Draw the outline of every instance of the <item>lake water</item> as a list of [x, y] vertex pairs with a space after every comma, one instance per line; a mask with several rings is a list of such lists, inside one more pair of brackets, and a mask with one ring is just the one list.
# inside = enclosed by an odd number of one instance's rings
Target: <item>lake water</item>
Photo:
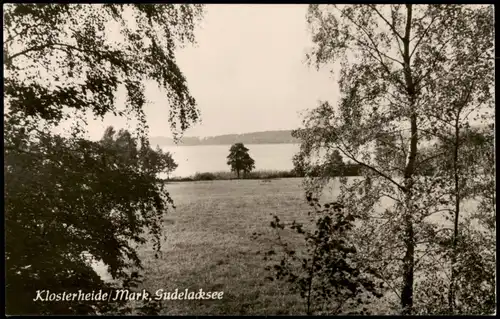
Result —
[[[193, 175], [198, 172], [211, 172], [230, 171], [230, 167], [227, 164], [227, 158], [231, 145], [205, 145], [201, 146], [166, 146], [161, 148], [165, 151], [169, 151], [179, 167], [171, 174], [171, 177], [185, 177]], [[300, 144], [244, 144], [249, 150], [250, 156], [255, 160], [255, 170], [289, 170], [293, 169], [292, 157], [299, 151]]]

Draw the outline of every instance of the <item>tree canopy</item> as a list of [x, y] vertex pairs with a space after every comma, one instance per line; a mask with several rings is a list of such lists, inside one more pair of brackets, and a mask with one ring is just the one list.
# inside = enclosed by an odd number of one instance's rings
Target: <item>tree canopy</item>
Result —
[[[327, 168], [334, 152], [340, 151], [345, 158], [363, 167], [363, 180], [341, 179], [341, 192], [338, 198], [350, 212], [363, 216], [364, 226], [360, 229], [358, 247], [363, 250], [367, 261], [376, 260], [378, 276], [385, 281], [399, 299], [399, 311], [404, 314], [433, 312], [438, 309], [444, 313], [461, 313], [467, 309], [482, 313], [482, 306], [474, 309], [473, 303], [465, 297], [468, 289], [456, 269], [462, 267], [471, 269], [472, 265], [466, 262], [457, 267], [464, 234], [472, 222], [464, 215], [464, 201], [475, 197], [474, 186], [486, 191], [488, 182], [494, 173], [487, 168], [491, 161], [490, 157], [484, 157], [482, 167], [468, 164], [471, 147], [462, 136], [473, 124], [492, 123], [494, 80], [494, 20], [491, 6], [397, 4], [393, 5], [310, 5], [307, 19], [312, 33], [314, 45], [308, 57], [310, 63], [320, 68], [338, 68], [340, 99], [337, 106], [324, 101], [304, 118], [304, 128], [293, 133], [302, 140], [300, 154], [296, 159], [305, 169], [317, 166], [313, 156], [320, 151], [325, 151], [318, 179], [308, 179], [320, 188], [333, 176]], [[430, 221], [444, 212], [452, 222], [451, 228]], [[425, 166], [433, 161], [443, 163], [436, 174], [424, 174]], [[492, 206], [488, 204], [478, 211], [484, 221], [492, 218]], [[436, 250], [439, 236], [447, 237], [449, 245]], [[428, 275], [426, 284], [417, 279], [416, 272]], [[491, 284], [484, 290], [477, 295], [491, 296]], [[477, 243], [477, 233], [469, 232], [469, 239]], [[485, 257], [485, 268], [490, 270], [491, 258]], [[491, 247], [491, 241], [483, 241], [483, 247]], [[491, 193], [483, 193], [484, 199], [491, 197]], [[431, 300], [427, 294], [441, 297]]]
[[255, 167], [255, 161], [250, 157], [249, 152], [248, 154], [249, 149], [245, 147], [243, 143], [236, 143], [231, 146], [229, 151], [230, 153], [227, 157], [228, 160], [227, 163], [231, 168], [231, 171], [237, 172], [237, 177], [240, 178], [240, 173], [241, 171], [246, 174], [252, 171]]
[[175, 51], [178, 46], [194, 40], [194, 26], [202, 11], [202, 5], [187, 5], [162, 4], [156, 5], [131, 4], [10, 4], [4, 6], [4, 58], [6, 103], [11, 113], [21, 113], [26, 116], [57, 122], [69, 114], [64, 110], [91, 111], [98, 117], [108, 113], [118, 113], [114, 100], [119, 86], [124, 86], [127, 92], [127, 110], [144, 119], [142, 108], [147, 101], [144, 95], [145, 79], [154, 81], [165, 90], [170, 114], [168, 118], [174, 132], [184, 131], [193, 121], [198, 120], [199, 113], [195, 106], [195, 100], [188, 91], [186, 80], [175, 60]]
[[[163, 184], [157, 178], [158, 173], [172, 170], [175, 166], [169, 154], [150, 148], [147, 137], [147, 125], [143, 109], [146, 103], [145, 81], [155, 81], [164, 91], [169, 123], [174, 134], [180, 134], [200, 117], [194, 98], [190, 95], [185, 78], [176, 63], [175, 50], [180, 45], [194, 41], [193, 28], [202, 13], [202, 5], [145, 4], [9, 4], [4, 6], [4, 34], [5, 154], [6, 306], [7, 314], [78, 314], [119, 313], [131, 311], [128, 305], [94, 301], [56, 302], [34, 301], [37, 290], [49, 290], [53, 293], [82, 291], [89, 292], [114, 286], [134, 287], [139, 275], [131, 270], [142, 267], [135, 245], [151, 240], [156, 253], [161, 249], [161, 218], [174, 205]], [[84, 138], [86, 113], [101, 117], [109, 113], [121, 116], [134, 115], [140, 123], [138, 134], [126, 131], [115, 132], [109, 127], [100, 141], [89, 141]], [[88, 264], [89, 254], [106, 265], [115, 282], [104, 282]], [[70, 136], [55, 135], [51, 129], [66, 119], [74, 120]], [[124, 111], [114, 102], [120, 87], [128, 93]], [[151, 311], [155, 303], [144, 304], [143, 312]]]

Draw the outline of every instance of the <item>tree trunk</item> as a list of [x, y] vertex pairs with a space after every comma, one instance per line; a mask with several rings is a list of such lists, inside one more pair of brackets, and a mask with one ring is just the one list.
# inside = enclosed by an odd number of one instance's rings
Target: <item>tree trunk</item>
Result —
[[414, 208], [413, 201], [413, 179], [415, 163], [417, 152], [418, 135], [417, 124], [416, 100], [417, 94], [411, 71], [410, 40], [412, 16], [412, 5], [407, 3], [407, 18], [404, 38], [402, 40], [404, 48], [403, 54], [405, 83], [409, 101], [411, 130], [410, 149], [408, 160], [404, 175], [405, 183], [405, 207], [403, 211], [404, 233], [404, 242], [406, 251], [403, 260], [403, 284], [401, 297], [402, 313], [409, 316], [413, 310], [413, 294], [414, 272], [414, 264], [415, 260], [414, 251], [415, 247], [413, 223], [412, 217]]
[[414, 272], [414, 250], [415, 246], [414, 239], [414, 234], [412, 216], [412, 204], [411, 193], [406, 194], [406, 207], [404, 210], [404, 222], [405, 230], [404, 234], [405, 240], [404, 240], [406, 251], [403, 260], [403, 284], [401, 298], [402, 311], [404, 315], [411, 315], [413, 308], [413, 294]]
[[455, 310], [455, 284], [456, 272], [457, 248], [458, 238], [459, 216], [460, 212], [459, 175], [458, 159], [459, 145], [459, 113], [456, 118], [455, 123], [454, 150], [453, 164], [454, 178], [455, 207], [454, 222], [454, 230], [452, 244], [451, 269], [450, 285], [449, 290], [448, 298], [449, 308], [450, 314], [453, 314]]
[[237, 178], [240, 179], [240, 170], [237, 170]]

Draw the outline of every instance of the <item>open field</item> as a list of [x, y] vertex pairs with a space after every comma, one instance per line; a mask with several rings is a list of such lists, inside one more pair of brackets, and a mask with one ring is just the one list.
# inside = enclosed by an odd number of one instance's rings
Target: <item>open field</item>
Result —
[[[308, 207], [305, 202], [300, 178], [288, 178], [264, 183], [258, 180], [230, 181], [213, 181], [170, 184], [168, 188], [177, 208], [166, 217], [165, 230], [167, 236], [160, 258], [155, 259], [153, 249], [143, 249], [140, 256], [144, 261], [144, 286], [153, 291], [162, 288], [168, 290], [185, 290], [224, 291], [223, 300], [185, 301], [164, 301], [164, 314], [285, 314], [302, 313], [303, 307], [298, 297], [290, 296], [283, 288], [283, 283], [266, 281], [265, 263], [259, 253], [269, 248], [269, 241], [273, 235], [269, 226], [272, 213], [299, 219], [301, 215], [306, 215]], [[250, 237], [255, 231], [267, 233], [258, 240], [254, 240]]]
[[[215, 315], [262, 314], [276, 315], [283, 314], [304, 314], [304, 304], [300, 297], [289, 292], [284, 282], [271, 281], [264, 279], [269, 274], [263, 269], [266, 265], [262, 253], [270, 249], [274, 233], [270, 226], [271, 214], [277, 214], [283, 221], [302, 220], [306, 217], [310, 207], [306, 203], [301, 178], [287, 178], [267, 181], [250, 180], [202, 181], [169, 184], [168, 188], [177, 208], [169, 213], [165, 221], [165, 231], [168, 238], [163, 242], [162, 253], [157, 260], [151, 247], [143, 247], [140, 251], [140, 256], [144, 262], [144, 287], [154, 293], [158, 289], [169, 291], [188, 289], [195, 292], [201, 288], [205, 291], [224, 291], [223, 300], [173, 300], [163, 302], [163, 314]], [[326, 188], [323, 200], [333, 199], [334, 192]], [[257, 239], [251, 239], [254, 232], [264, 233]], [[287, 241], [293, 240], [290, 236]]]
[[[304, 314], [304, 307], [301, 297], [289, 293], [283, 282], [271, 281], [264, 279], [268, 274], [264, 269], [263, 253], [271, 248], [271, 241], [274, 237], [273, 231], [269, 226], [272, 214], [277, 214], [283, 221], [302, 220], [306, 217], [310, 207], [306, 204], [301, 177], [269, 180], [227, 180], [169, 183], [168, 188], [177, 208], [165, 217], [164, 230], [167, 236], [158, 259], [154, 257], [155, 253], [151, 247], [145, 246], [140, 249], [140, 256], [144, 264], [144, 287], [154, 293], [158, 288], [173, 292], [177, 287], [181, 292], [187, 289], [197, 292], [200, 288], [206, 291], [224, 291], [223, 300], [172, 300], [163, 302], [163, 314], [207, 315], [282, 314]], [[335, 197], [335, 185], [326, 188], [322, 200], [330, 200]], [[254, 232], [264, 233], [257, 239], [251, 239]]]

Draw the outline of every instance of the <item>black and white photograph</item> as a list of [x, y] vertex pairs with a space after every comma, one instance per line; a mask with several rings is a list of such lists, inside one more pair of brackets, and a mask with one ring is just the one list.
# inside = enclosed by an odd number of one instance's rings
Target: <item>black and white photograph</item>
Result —
[[5, 311], [6, 315], [274, 316], [285, 315], [373, 316], [496, 315], [495, 42], [494, 5], [469, 4], [310, 4], [82, 3], [3, 3]]

